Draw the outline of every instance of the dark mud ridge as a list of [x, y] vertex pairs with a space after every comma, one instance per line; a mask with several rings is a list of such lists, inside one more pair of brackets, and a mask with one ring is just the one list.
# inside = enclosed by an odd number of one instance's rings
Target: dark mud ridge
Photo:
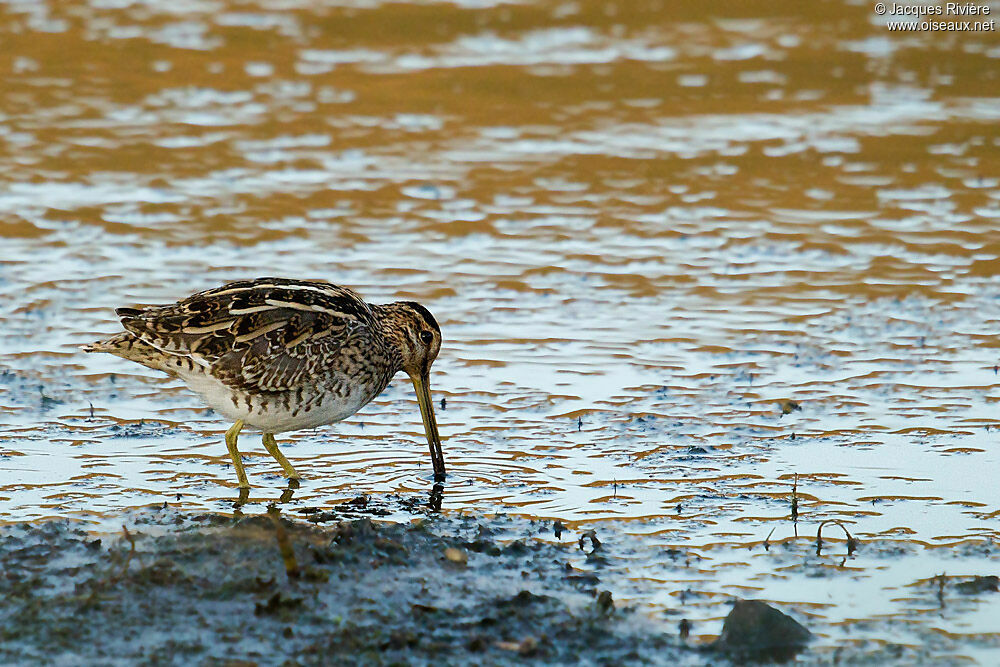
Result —
[[[149, 510], [122, 517], [133, 528], [101, 538], [67, 521], [9, 526], [0, 531], [0, 662], [7, 664], [197, 664], [202, 665], [449, 664], [698, 664], [728, 662], [720, 654], [689, 647], [673, 628], [617, 604], [596, 576], [567, 566], [568, 551], [581, 546], [535, 539], [498, 539], [497, 521], [434, 516], [404, 525], [316, 512], [308, 522], [280, 517], [276, 512], [250, 517], [207, 514], [192, 516], [169, 509]], [[718, 650], [740, 649], [737, 627], [728, 622]], [[507, 529], [538, 534], [537, 525], [508, 519]], [[795, 642], [808, 638], [806, 630], [782, 627]], [[584, 548], [592, 549], [597, 541], [584, 540]]]

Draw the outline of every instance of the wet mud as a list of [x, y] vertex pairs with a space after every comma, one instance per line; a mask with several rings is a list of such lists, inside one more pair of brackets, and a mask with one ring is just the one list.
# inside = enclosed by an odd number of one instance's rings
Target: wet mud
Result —
[[[524, 521], [427, 518], [406, 525], [315, 514], [310, 521], [205, 514], [188, 515], [166, 508], [135, 513], [120, 534], [97, 537], [68, 522], [9, 526], [0, 533], [0, 638], [0, 659], [6, 664], [281, 664], [285, 665], [380, 664], [523, 664], [525, 658], [551, 664], [605, 664], [686, 662], [696, 653], [630, 608], [617, 606], [596, 575], [583, 576], [568, 563], [567, 554], [577, 546], [537, 540], [537, 525]], [[493, 538], [497, 531], [523, 536], [513, 541]]]
[[[623, 534], [574, 531], [561, 524], [500, 515], [448, 518], [415, 496], [377, 504], [362, 496], [335, 509], [301, 508], [290, 518], [273, 505], [265, 514], [196, 514], [163, 505], [122, 514], [122, 528], [114, 533], [89, 531], [80, 523], [61, 520], [35, 524], [9, 524], [0, 531], [0, 659], [6, 664], [224, 664], [228, 665], [435, 664], [620, 664], [680, 665], [794, 662], [798, 664], [909, 664], [940, 661], [941, 638], [930, 630], [919, 647], [861, 641], [841, 643], [833, 650], [808, 650], [817, 638], [805, 625], [824, 630], [808, 606], [786, 613], [774, 605], [733, 595], [726, 621], [699, 628], [699, 640], [690, 631], [703, 596], [689, 589], [660, 614], [621, 600], [635, 583], [630, 571], [638, 560], [663, 559], [679, 572], [696, 572], [699, 559], [690, 552], [657, 553]], [[804, 568], [810, 577], [837, 580], [850, 576], [849, 553], [859, 546], [815, 539], [749, 546], [772, 557], [775, 569]], [[923, 605], [944, 617], [949, 609], [967, 608], [997, 594], [996, 577], [941, 577], [911, 583]], [[901, 557], [899, 544], [880, 540], [863, 546], [868, 555], [889, 567]], [[1000, 547], [971, 544], [952, 557], [985, 559], [1000, 567]], [[403, 509], [421, 517], [402, 524], [380, 518]], [[885, 620], [866, 630], [890, 631], [898, 621]], [[983, 637], [980, 648], [1000, 647]]]

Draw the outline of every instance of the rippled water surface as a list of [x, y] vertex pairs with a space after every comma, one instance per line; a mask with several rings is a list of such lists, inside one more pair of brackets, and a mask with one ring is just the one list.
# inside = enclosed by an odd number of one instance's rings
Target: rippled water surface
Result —
[[[940, 579], [999, 573], [998, 324], [1000, 313], [1000, 40], [995, 33], [889, 33], [866, 3], [594, 1], [574, 2], [218, 0], [1, 0], [0, 10], [0, 446], [0, 508], [6, 521], [72, 516], [98, 523], [122, 508], [167, 502], [182, 508], [229, 509], [237, 493], [221, 436], [227, 425], [178, 382], [117, 358], [83, 354], [76, 347], [118, 329], [114, 306], [168, 302], [229, 280], [266, 275], [319, 278], [354, 287], [371, 301], [418, 299], [436, 313], [446, 339], [432, 378], [450, 473], [445, 511], [516, 514], [566, 522], [571, 540], [590, 527], [632, 560], [615, 593], [671, 624], [688, 617], [700, 637], [715, 633], [733, 595], [780, 602], [821, 635], [814, 658], [874, 645], [951, 661], [1000, 659], [1000, 596], [939, 596]], [[411, 387], [402, 377], [363, 411], [339, 425], [281, 436], [283, 449], [306, 479], [287, 511], [333, 505], [358, 495], [426, 494], [431, 465]], [[255, 436], [242, 441], [257, 508], [280, 497], [284, 481]], [[850, 557], [840, 527], [826, 525], [822, 554], [816, 555], [815, 530], [826, 519], [839, 519], [862, 544]], [[790, 516], [796, 474], [797, 524]]]

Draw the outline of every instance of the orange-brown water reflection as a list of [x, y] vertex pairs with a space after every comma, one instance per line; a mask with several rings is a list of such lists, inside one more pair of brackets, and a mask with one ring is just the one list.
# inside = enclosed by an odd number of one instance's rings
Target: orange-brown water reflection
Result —
[[[709, 634], [732, 594], [767, 597], [813, 617], [824, 646], [873, 639], [916, 647], [927, 635], [944, 636], [932, 656], [982, 656], [996, 641], [996, 601], [968, 602], [924, 615], [929, 577], [995, 573], [997, 522], [997, 268], [1000, 264], [1000, 92], [996, 33], [889, 34], [864, 3], [591, 1], [411, 3], [201, 0], [170, 2], [0, 1], [0, 241], [1, 507], [7, 521], [62, 516], [99, 518], [120, 508], [164, 502], [192, 508], [229, 508], [235, 496], [218, 420], [177, 384], [116, 359], [85, 357], [74, 347], [116, 329], [113, 306], [169, 301], [227, 280], [270, 274], [323, 278], [355, 287], [372, 300], [419, 298], [440, 318], [447, 339], [433, 379], [452, 477], [444, 507], [474, 513], [507, 511], [621, 532], [606, 543], [632, 558], [621, 589], [659, 613], [689, 618]], [[286, 435], [284, 449], [307, 480], [292, 505], [327, 506], [360, 494], [426, 493], [430, 470], [416, 405], [404, 381], [340, 427]], [[271, 502], [282, 494], [277, 465], [245, 438], [255, 502]], [[838, 518], [869, 546], [845, 561], [843, 538], [828, 536], [824, 554], [814, 555], [815, 525]], [[801, 518], [797, 527], [788, 520], [795, 473]], [[803, 409], [781, 414], [789, 398]]]

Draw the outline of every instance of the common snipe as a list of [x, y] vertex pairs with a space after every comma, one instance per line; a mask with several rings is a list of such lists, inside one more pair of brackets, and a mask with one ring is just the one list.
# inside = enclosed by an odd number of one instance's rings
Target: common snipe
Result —
[[244, 424], [261, 430], [265, 449], [278, 461], [290, 481], [300, 477], [278, 448], [273, 434], [335, 423], [355, 413], [383, 391], [397, 371], [404, 370], [413, 381], [432, 458], [436, 482], [445, 479], [445, 465], [429, 389], [429, 370], [441, 347], [441, 330], [432, 314], [420, 303], [404, 301], [381, 305], [368, 304], [350, 289], [318, 281], [263, 278], [231, 283], [193, 295], [172, 305], [116, 309], [126, 332], [82, 348], [89, 352], [107, 352], [180, 378], [216, 411], [234, 422], [225, 439], [242, 490], [250, 488], [237, 446], [238, 435]]

